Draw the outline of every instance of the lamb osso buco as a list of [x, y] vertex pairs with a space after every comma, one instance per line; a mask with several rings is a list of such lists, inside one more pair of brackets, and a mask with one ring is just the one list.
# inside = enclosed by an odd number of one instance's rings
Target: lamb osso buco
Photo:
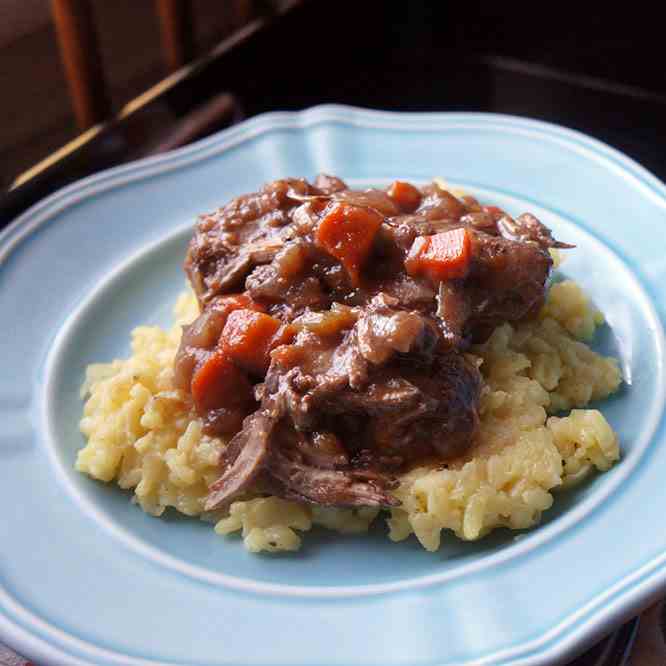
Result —
[[616, 361], [599, 356], [586, 345], [603, 319], [571, 281], [548, 283], [555, 256], [570, 245], [554, 240], [550, 231], [529, 212], [514, 218], [496, 206], [486, 205], [437, 181], [420, 188], [397, 180], [388, 189], [350, 190], [339, 178], [321, 175], [311, 184], [302, 179], [280, 179], [199, 219], [184, 265], [193, 291], [178, 300], [178, 325], [170, 332], [142, 326], [134, 331], [131, 358], [89, 367], [84, 393], [89, 394], [80, 428], [89, 440], [78, 456], [77, 470], [134, 490], [136, 502], [156, 516], [169, 507], [213, 521], [221, 534], [242, 530], [246, 546], [253, 551], [295, 549], [301, 544], [298, 533], [318, 524], [344, 532], [364, 532], [381, 511], [389, 511], [390, 538], [400, 541], [413, 532], [428, 550], [438, 549], [443, 528], [464, 539], [476, 539], [499, 525], [521, 530], [536, 523], [553, 501], [552, 490], [580, 481], [593, 469], [607, 470], [620, 454], [616, 436], [599, 411], [581, 408], [614, 392], [622, 381]]

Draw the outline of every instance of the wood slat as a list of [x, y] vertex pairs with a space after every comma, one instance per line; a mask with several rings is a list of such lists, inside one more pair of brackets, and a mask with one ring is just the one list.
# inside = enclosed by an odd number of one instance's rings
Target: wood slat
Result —
[[63, 64], [77, 123], [80, 129], [84, 130], [102, 121], [110, 115], [111, 105], [106, 85], [95, 26], [93, 13], [90, 0], [51, 0], [51, 8]]
[[165, 63], [168, 72], [176, 71], [194, 58], [195, 53], [192, 8], [190, 0], [155, 0], [156, 8], [159, 20], [162, 44]]

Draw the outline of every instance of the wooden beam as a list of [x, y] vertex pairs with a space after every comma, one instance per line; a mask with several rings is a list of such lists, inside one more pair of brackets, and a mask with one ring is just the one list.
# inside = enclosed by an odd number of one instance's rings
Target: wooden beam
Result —
[[90, 0], [51, 0], [52, 15], [57, 35], [63, 65], [70, 93], [71, 100], [79, 129], [85, 130], [107, 118], [112, 110], [106, 86]]
[[159, 19], [162, 45], [165, 63], [168, 72], [176, 71], [193, 59], [195, 53], [193, 31], [193, 22], [191, 0], [155, 0]]

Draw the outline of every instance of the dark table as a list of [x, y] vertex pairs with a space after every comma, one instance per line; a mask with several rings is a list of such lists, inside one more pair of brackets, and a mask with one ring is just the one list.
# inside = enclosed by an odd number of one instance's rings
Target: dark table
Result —
[[[127, 161], [182, 145], [246, 118], [267, 111], [301, 109], [320, 103], [342, 103], [386, 110], [417, 111], [484, 111], [513, 114], [554, 122], [587, 133], [625, 152], [666, 181], [666, 87], [633, 85], [575, 71], [576, 52], [569, 39], [567, 53], [534, 59], [534, 39], [520, 42], [524, 50], [513, 46], [522, 27], [513, 23], [500, 37], [490, 29], [498, 17], [457, 12], [444, 4], [353, 2], [339, 0], [340, 12], [332, 12], [329, 5], [314, 1], [295, 3], [288, 11], [259, 19], [194, 64], [162, 82], [125, 107], [113, 121], [82, 136], [18, 178], [10, 191], [0, 196], [0, 228], [49, 193], [80, 178]], [[626, 665], [640, 622], [635, 618], [573, 663], [612, 666]], [[603, 70], [604, 62], [592, 54], [592, 69]]]

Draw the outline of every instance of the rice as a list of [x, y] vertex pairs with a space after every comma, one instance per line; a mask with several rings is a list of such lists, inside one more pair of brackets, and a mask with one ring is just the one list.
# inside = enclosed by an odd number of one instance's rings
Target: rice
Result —
[[[616, 360], [598, 355], [586, 345], [604, 319], [572, 280], [553, 284], [537, 320], [498, 327], [485, 344], [474, 347], [470, 353], [484, 377], [480, 408], [481, 427], [478, 442], [467, 457], [440, 468], [419, 467], [403, 475], [395, 494], [403, 503], [388, 515], [389, 539], [401, 542], [413, 533], [426, 550], [438, 550], [443, 529], [466, 541], [480, 538], [495, 528], [525, 529], [539, 523], [542, 512], [553, 506], [553, 491], [580, 482], [594, 470], [607, 471], [620, 456], [617, 437], [600, 411], [585, 408], [590, 402], [603, 399], [617, 390], [622, 379]], [[181, 326], [195, 319], [198, 310], [192, 293], [181, 295], [175, 307], [176, 324], [169, 332], [157, 327], [140, 326], [132, 332], [131, 357], [110, 363], [89, 365], [81, 395], [86, 398], [80, 429], [88, 441], [77, 455], [76, 469], [100, 481], [115, 481], [121, 488], [133, 490], [133, 499], [144, 511], [159, 517], [168, 507], [215, 523], [215, 531], [223, 536], [240, 532], [246, 548], [252, 552], [298, 550], [302, 533], [317, 525], [343, 533], [365, 532], [381, 512], [375, 508], [341, 509], [305, 505], [256, 492], [232, 503], [226, 510], [205, 514], [203, 507], [208, 487], [218, 475], [217, 460], [225, 440], [204, 435], [201, 421], [192, 410], [188, 396], [172, 387], [172, 364], [180, 339]], [[572, 409], [567, 416], [551, 415]]]

